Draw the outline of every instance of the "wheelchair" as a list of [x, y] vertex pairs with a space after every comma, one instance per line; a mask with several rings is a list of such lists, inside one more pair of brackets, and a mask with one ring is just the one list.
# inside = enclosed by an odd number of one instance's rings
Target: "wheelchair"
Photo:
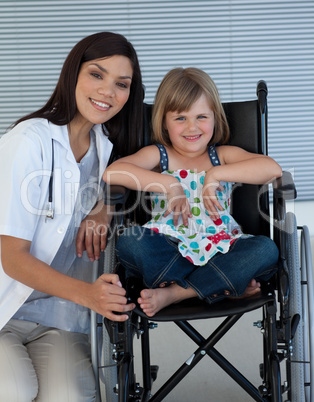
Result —
[[[280, 251], [280, 259], [277, 274], [267, 283], [263, 284], [261, 292], [247, 299], [231, 300], [226, 299], [211, 305], [199, 299], [192, 299], [164, 308], [152, 318], [147, 317], [138, 306], [129, 315], [129, 320], [123, 323], [109, 321], [92, 313], [92, 330], [91, 337], [93, 366], [98, 386], [98, 400], [107, 402], [146, 401], [163, 401], [195, 366], [207, 355], [255, 401], [293, 402], [314, 401], [314, 343], [313, 328], [314, 322], [313, 309], [314, 303], [312, 257], [308, 226], [298, 227], [294, 213], [287, 212], [286, 203], [296, 198], [296, 191], [291, 174], [285, 171], [282, 177], [273, 182], [271, 195], [268, 186], [246, 185], [236, 185], [232, 197], [232, 214], [245, 233], [272, 236]], [[257, 98], [253, 100], [227, 103], [223, 104], [230, 127], [230, 143], [252, 152], [267, 154], [267, 86], [263, 80], [257, 83]], [[244, 314], [256, 311], [261, 318], [254, 323], [260, 328], [263, 348], [262, 361], [256, 364], [260, 377], [260, 384], [254, 384], [248, 379], [219, 352], [216, 345], [234, 326]], [[150, 330], [157, 327], [158, 322], [172, 322], [196, 344], [195, 352], [187, 358], [172, 376], [156, 391], [153, 386], [158, 374], [158, 367], [150, 363]], [[123, 193], [115, 193], [112, 189], [110, 201], [118, 206], [113, 230], [103, 257], [99, 264], [95, 263], [94, 270], [95, 277], [104, 272], [117, 272], [123, 278], [123, 268], [117, 264], [115, 254], [115, 243], [121, 229], [130, 224], [142, 224], [149, 220], [146, 194], [137, 194], [141, 201], [135, 209], [129, 208], [133, 201]], [[218, 318], [222, 320], [216, 329], [205, 339], [192, 325], [193, 321]], [[137, 336], [141, 341], [142, 383], [137, 382], [134, 360], [134, 343]], [[141, 281], [131, 278], [124, 283], [129, 299], [136, 303], [141, 287]], [[150, 122], [152, 105], [144, 104], [145, 145], [150, 143]], [[270, 212], [270, 195], [274, 209]], [[209, 388], [207, 400], [211, 400]]]

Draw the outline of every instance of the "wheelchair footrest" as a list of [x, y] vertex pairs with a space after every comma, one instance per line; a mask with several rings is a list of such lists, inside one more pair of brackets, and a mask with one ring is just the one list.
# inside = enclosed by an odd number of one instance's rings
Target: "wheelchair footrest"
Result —
[[157, 365], [151, 365], [150, 368], [151, 378], [153, 382], [157, 379], [158, 369], [159, 371], [159, 366]]

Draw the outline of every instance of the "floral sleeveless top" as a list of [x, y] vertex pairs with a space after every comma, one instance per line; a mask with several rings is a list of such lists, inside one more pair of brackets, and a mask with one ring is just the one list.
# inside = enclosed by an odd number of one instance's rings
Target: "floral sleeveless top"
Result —
[[[179, 252], [193, 264], [199, 266], [205, 265], [217, 252], [227, 253], [232, 242], [243, 235], [239, 226], [230, 214], [230, 199], [232, 187], [232, 183], [226, 182], [220, 182], [225, 190], [216, 192], [216, 196], [220, 204], [223, 208], [223, 211], [218, 211], [220, 216], [217, 220], [213, 221], [210, 217], [204, 206], [202, 199], [202, 190], [206, 171], [196, 173], [190, 170], [186, 170], [182, 169], [174, 171], [168, 171], [168, 156], [164, 145], [156, 144], [160, 151], [162, 174], [166, 174], [174, 176], [181, 184], [188, 199], [191, 208], [192, 218], [189, 218], [189, 222], [188, 226], [184, 226], [181, 215], [179, 218], [178, 224], [174, 227], [173, 220], [173, 213], [165, 217], [163, 216], [167, 208], [167, 198], [165, 194], [161, 193], [151, 193], [152, 219], [143, 226], [151, 229], [158, 233], [162, 233], [171, 237], [171, 239], [177, 242]], [[209, 155], [213, 166], [221, 165], [214, 145], [209, 147]]]

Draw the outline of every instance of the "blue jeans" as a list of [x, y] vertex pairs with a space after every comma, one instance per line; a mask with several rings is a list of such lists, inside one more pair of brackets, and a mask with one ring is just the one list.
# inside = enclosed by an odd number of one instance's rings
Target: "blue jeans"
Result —
[[126, 277], [134, 276], [142, 278], [145, 286], [149, 288], [156, 288], [162, 284], [169, 284], [174, 281], [183, 288], [192, 287], [201, 299], [205, 299], [209, 303], [214, 303], [228, 296], [237, 297], [242, 295], [252, 278], [258, 281], [266, 281], [276, 272], [279, 253], [278, 248], [272, 240], [265, 236], [257, 236], [246, 238], [240, 238], [233, 242], [227, 254], [218, 253], [203, 266], [195, 266], [180, 254], [176, 242], [172, 241], [169, 237], [146, 228], [135, 226], [126, 229], [117, 242], [117, 257], [126, 270]]

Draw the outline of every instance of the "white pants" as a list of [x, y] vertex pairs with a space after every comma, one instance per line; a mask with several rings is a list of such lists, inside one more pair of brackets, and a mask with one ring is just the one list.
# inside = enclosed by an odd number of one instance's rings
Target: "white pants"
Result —
[[30, 322], [19, 320], [11, 320], [0, 332], [0, 401], [11, 402], [85, 402], [95, 401], [95, 381], [90, 358], [90, 347], [88, 335], [49, 328]]

